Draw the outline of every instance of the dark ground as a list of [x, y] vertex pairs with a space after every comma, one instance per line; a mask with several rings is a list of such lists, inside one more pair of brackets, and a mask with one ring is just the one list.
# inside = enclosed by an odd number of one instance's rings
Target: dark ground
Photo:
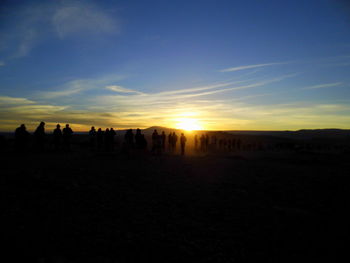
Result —
[[20, 156], [10, 151], [2, 151], [1, 156], [1, 200], [2, 236], [11, 252], [14, 260], [18, 257], [30, 258], [40, 262], [152, 262], [160, 260], [164, 262], [180, 262], [186, 260], [193, 262], [347, 262], [339, 259], [347, 255], [349, 216], [347, 216], [350, 182], [349, 178], [350, 158], [349, 154], [303, 153], [284, 152], [256, 153], [236, 152], [223, 155], [181, 156], [167, 155], [160, 157], [139, 154], [129, 157], [120, 154], [92, 153], [88, 151], [74, 151], [70, 153], [27, 153]]

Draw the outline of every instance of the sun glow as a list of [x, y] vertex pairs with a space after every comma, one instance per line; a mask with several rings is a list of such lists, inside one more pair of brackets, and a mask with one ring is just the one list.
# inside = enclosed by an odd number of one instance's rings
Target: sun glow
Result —
[[197, 130], [202, 130], [203, 128], [200, 124], [197, 119], [189, 118], [181, 118], [176, 120], [176, 128], [181, 129], [188, 131]]

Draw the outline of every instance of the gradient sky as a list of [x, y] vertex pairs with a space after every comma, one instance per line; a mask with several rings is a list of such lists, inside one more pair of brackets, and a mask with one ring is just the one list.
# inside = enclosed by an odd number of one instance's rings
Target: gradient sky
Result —
[[87, 130], [90, 126], [124, 128], [144, 128], [155, 125], [181, 128], [185, 122], [210, 130], [293, 130], [307, 128], [350, 128], [350, 7], [345, 0], [305, 0], [263, 1], [259, 0], [165, 1], [142, 0], [98, 1], [32, 1], [2, 0], [0, 4], [0, 131], [11, 131], [24, 122], [31, 131], [43, 119], [51, 129], [56, 123], [70, 123], [74, 130]]

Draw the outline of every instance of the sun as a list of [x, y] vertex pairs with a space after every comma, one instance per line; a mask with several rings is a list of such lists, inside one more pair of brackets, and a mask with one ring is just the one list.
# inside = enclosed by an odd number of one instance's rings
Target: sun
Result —
[[201, 130], [203, 129], [201, 125], [199, 123], [197, 119], [189, 118], [181, 118], [176, 120], [176, 128], [188, 131], [197, 130]]

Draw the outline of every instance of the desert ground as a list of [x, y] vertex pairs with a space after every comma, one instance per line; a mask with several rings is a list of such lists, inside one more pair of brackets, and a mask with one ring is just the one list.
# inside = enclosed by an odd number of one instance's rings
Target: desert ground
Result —
[[259, 150], [254, 151], [242, 150], [192, 154], [191, 150], [187, 155], [164, 153], [158, 156], [146, 151], [135, 151], [125, 154], [117, 147], [113, 152], [91, 151], [82, 143], [73, 144], [71, 152], [55, 152], [49, 149], [44, 152], [28, 151], [17, 153], [8, 142], [1, 150], [1, 199], [2, 237], [12, 253], [13, 260], [22, 257], [39, 262], [178, 262], [186, 260], [193, 262], [316, 262], [325, 261], [338, 262], [347, 252], [349, 218], [350, 154], [346, 151], [327, 151]]

